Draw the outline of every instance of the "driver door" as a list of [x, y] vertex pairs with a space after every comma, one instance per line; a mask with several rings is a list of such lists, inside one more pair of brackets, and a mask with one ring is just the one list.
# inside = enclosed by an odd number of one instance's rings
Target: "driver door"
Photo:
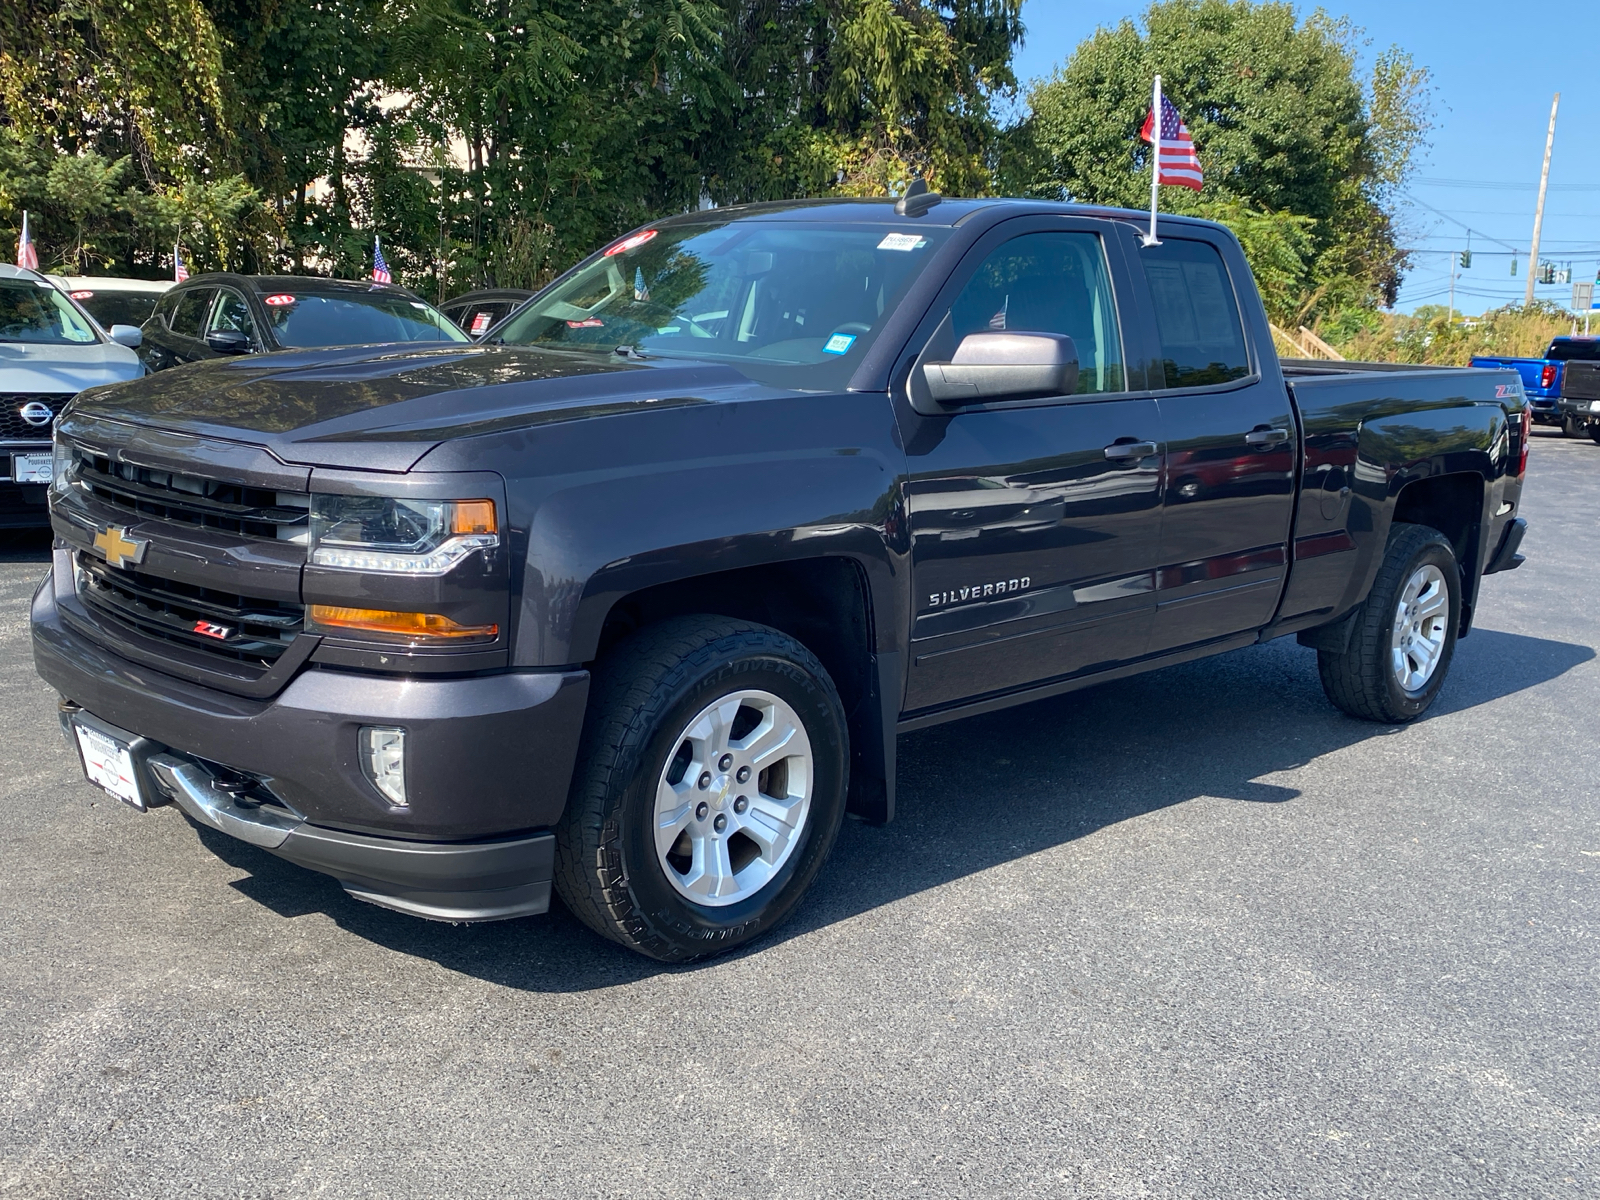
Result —
[[1080, 370], [1074, 394], [972, 404], [944, 410], [915, 395], [901, 410], [909, 468], [904, 502], [910, 531], [914, 603], [906, 711], [927, 710], [1115, 665], [1143, 654], [1154, 610], [1154, 569], [1158, 561], [1162, 468], [1158, 409], [1138, 370], [1131, 389], [1117, 302], [1126, 276], [1120, 246], [1105, 221], [1029, 217], [1001, 225], [975, 247], [928, 320], [936, 325], [921, 358], [946, 361], [966, 334], [993, 331], [1065, 334], [1075, 343]]

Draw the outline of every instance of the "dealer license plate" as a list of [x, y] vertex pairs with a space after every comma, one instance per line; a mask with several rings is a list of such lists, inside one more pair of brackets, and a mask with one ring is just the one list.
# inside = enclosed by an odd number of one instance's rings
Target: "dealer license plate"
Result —
[[20, 454], [12, 456], [12, 477], [15, 484], [31, 483], [50, 484], [53, 477], [53, 456], [50, 452], [38, 454]]
[[76, 722], [74, 727], [87, 779], [113, 796], [142, 811], [147, 808], [139, 789], [128, 745], [98, 729]]

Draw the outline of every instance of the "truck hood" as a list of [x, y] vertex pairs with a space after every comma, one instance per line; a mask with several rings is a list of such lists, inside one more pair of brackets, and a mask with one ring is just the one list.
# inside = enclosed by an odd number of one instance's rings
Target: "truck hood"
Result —
[[0, 341], [0, 392], [73, 394], [90, 387], [136, 379], [144, 374], [144, 367], [133, 350], [116, 343], [107, 343], [63, 345]]
[[522, 347], [437, 345], [426, 348], [366, 347], [332, 351], [293, 351], [182, 366], [85, 396], [73, 403], [71, 413], [265, 447], [284, 463], [404, 472], [442, 440], [502, 429], [609, 414], [637, 407], [708, 402], [708, 393], [757, 388], [744, 374], [725, 366], [698, 362], [634, 360]]

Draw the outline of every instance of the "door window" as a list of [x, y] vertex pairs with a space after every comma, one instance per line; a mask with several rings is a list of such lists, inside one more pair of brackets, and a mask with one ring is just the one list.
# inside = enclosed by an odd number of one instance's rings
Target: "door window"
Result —
[[170, 326], [174, 333], [191, 338], [200, 339], [215, 289], [200, 288], [182, 294], [170, 322]]
[[221, 331], [237, 331], [253, 338], [253, 323], [247, 303], [241, 295], [231, 290], [223, 289], [219, 294], [206, 332]]
[[1142, 248], [1139, 253], [1154, 305], [1167, 389], [1213, 385], [1247, 377], [1252, 374], [1236, 300], [1225, 266], [1216, 248], [1204, 242], [1169, 238], [1157, 246]]
[[1075, 232], [1038, 232], [1020, 236], [1003, 243], [982, 263], [957, 298], [950, 313], [956, 343], [969, 334], [1000, 331], [1066, 334], [1073, 339], [1079, 361], [1078, 394], [1125, 391], [1122, 352], [1115, 311], [1102, 245], [1096, 234]]

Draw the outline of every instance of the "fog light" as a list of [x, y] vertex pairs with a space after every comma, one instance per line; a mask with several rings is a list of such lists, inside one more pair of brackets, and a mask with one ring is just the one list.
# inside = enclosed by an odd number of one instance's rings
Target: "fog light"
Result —
[[405, 782], [405, 730], [400, 728], [363, 726], [360, 730], [363, 768], [370, 782], [396, 806], [408, 806]]

